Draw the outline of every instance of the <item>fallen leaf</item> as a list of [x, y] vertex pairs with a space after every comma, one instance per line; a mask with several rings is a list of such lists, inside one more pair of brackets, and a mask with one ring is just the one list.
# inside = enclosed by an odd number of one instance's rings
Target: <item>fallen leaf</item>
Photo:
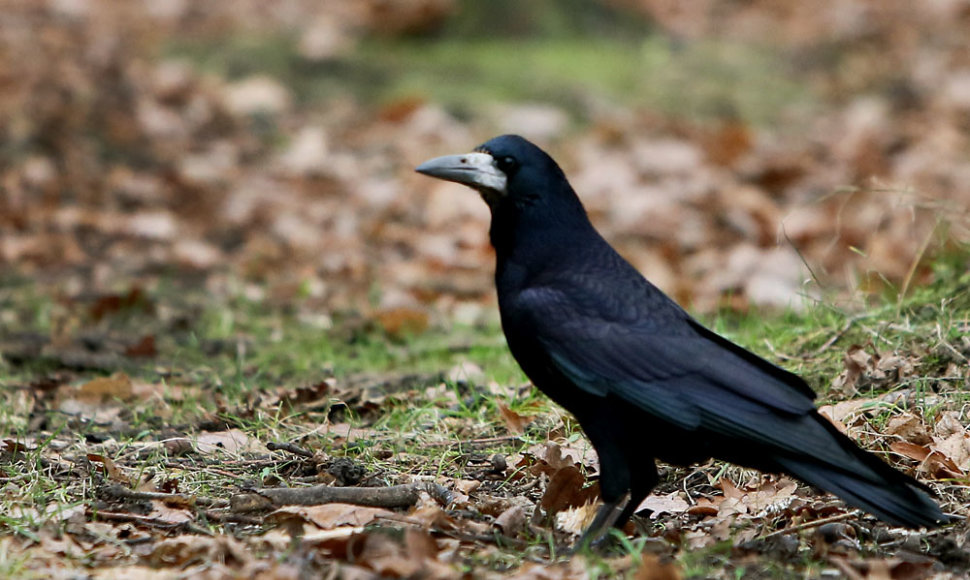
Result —
[[200, 432], [195, 439], [195, 449], [202, 454], [211, 454], [219, 452], [234, 454], [246, 452], [268, 453], [267, 449], [257, 440], [249, 437], [246, 433], [238, 429], [230, 429], [226, 431], [211, 432], [207, 431]]
[[158, 353], [155, 344], [155, 337], [151, 335], [146, 335], [138, 342], [125, 348], [124, 355], [132, 358], [153, 357]]
[[92, 402], [104, 402], [115, 399], [127, 400], [132, 396], [132, 381], [125, 373], [116, 373], [108, 377], [99, 377], [85, 383], [77, 389], [77, 397], [82, 400]]
[[192, 511], [182, 507], [170, 506], [166, 502], [159, 500], [151, 500], [152, 510], [147, 516], [156, 522], [168, 525], [181, 524], [194, 520], [194, 515]]
[[429, 319], [427, 311], [404, 307], [398, 307], [379, 311], [373, 316], [382, 329], [392, 338], [401, 339], [411, 335], [420, 334], [426, 331], [429, 325]]
[[719, 505], [725, 499], [722, 497], [709, 498], [704, 497], [698, 498], [697, 502], [687, 510], [687, 513], [692, 515], [709, 516], [716, 516], [719, 511]]
[[945, 457], [950, 462], [957, 467], [960, 472], [966, 472], [970, 467], [970, 434], [963, 432], [956, 432], [943, 439], [935, 438], [931, 445], [931, 449]]
[[941, 438], [945, 438], [956, 433], [962, 433], [966, 431], [966, 427], [961, 419], [961, 411], [944, 411], [937, 420], [934, 426], [934, 431], [935, 435]]
[[514, 537], [521, 531], [525, 524], [526, 520], [526, 512], [523, 506], [519, 505], [513, 505], [497, 517], [493, 523], [493, 525], [503, 532], [505, 535]]
[[592, 522], [598, 510], [598, 504], [595, 502], [590, 502], [583, 505], [569, 508], [562, 510], [556, 514], [555, 519], [557, 528], [578, 537]]
[[877, 559], [876, 558], [849, 560], [841, 556], [832, 556], [830, 559], [846, 577], [852, 580], [919, 580], [925, 578], [933, 566], [933, 560], [927, 558], [925, 561], [911, 561], [898, 558]]
[[683, 577], [680, 570], [675, 562], [662, 558], [655, 554], [645, 553], [641, 555], [642, 561], [640, 565], [630, 578], [633, 580], [678, 580]]
[[431, 535], [423, 531], [409, 528], [404, 531], [403, 543], [396, 540], [390, 535], [385, 533], [371, 533], [366, 536], [358, 561], [382, 576], [402, 578], [414, 578], [418, 577], [433, 579], [454, 577], [456, 571], [446, 564], [438, 561], [435, 557], [439, 551], [437, 543]]
[[188, 563], [200, 561], [209, 562], [220, 562], [232, 568], [240, 568], [254, 559], [255, 555], [241, 541], [226, 535], [210, 537], [194, 535], [181, 535], [173, 538], [156, 541], [146, 559], [148, 563], [158, 568], [174, 567], [182, 567]]
[[854, 395], [857, 391], [857, 385], [862, 374], [868, 370], [874, 368], [875, 364], [872, 355], [866, 352], [863, 346], [855, 344], [849, 347], [846, 352], [843, 359], [844, 369], [833, 381], [831, 388], [845, 395]]
[[126, 485], [131, 483], [129, 480], [111, 459], [100, 454], [88, 453], [87, 455], [87, 459], [92, 462], [101, 463], [104, 468], [105, 472], [111, 480], [120, 483], [126, 484]]
[[905, 456], [920, 462], [919, 470], [939, 479], [954, 478], [962, 477], [963, 473], [960, 469], [950, 458], [926, 445], [917, 445], [903, 441], [898, 441], [890, 443], [890, 449]]
[[904, 413], [890, 418], [884, 430], [887, 435], [894, 435], [908, 442], [916, 444], [926, 444], [932, 441], [925, 424], [920, 417], [912, 413]]
[[833, 405], [824, 405], [818, 408], [819, 413], [835, 425], [837, 429], [843, 433], [851, 435], [852, 427], [863, 420], [865, 414], [878, 404], [878, 399], [852, 399], [840, 402]]
[[541, 499], [540, 506], [548, 514], [553, 515], [565, 508], [583, 505], [598, 494], [598, 490], [594, 487], [583, 488], [586, 478], [578, 468], [573, 465], [569, 465], [554, 472], [549, 479], [546, 490]]
[[279, 508], [266, 516], [268, 522], [280, 522], [295, 518], [311, 523], [321, 529], [327, 530], [345, 526], [358, 527], [364, 526], [379, 518], [388, 517], [394, 517], [395, 513], [387, 509], [341, 503], [332, 503], [323, 505], [305, 506], [287, 506]]
[[225, 86], [223, 93], [223, 103], [227, 110], [234, 115], [254, 115], [262, 113], [279, 114], [287, 110], [291, 103], [291, 97], [288, 89], [277, 80], [265, 75], [255, 75]]
[[685, 512], [692, 506], [682, 497], [680, 492], [673, 492], [666, 495], [651, 495], [644, 499], [636, 509], [635, 514], [647, 509], [651, 511], [650, 518], [654, 519], [665, 513], [675, 515]]
[[501, 402], [497, 404], [499, 412], [509, 432], [515, 434], [520, 434], [524, 433], [526, 427], [534, 420], [534, 416], [523, 416], [513, 411], [507, 406]]

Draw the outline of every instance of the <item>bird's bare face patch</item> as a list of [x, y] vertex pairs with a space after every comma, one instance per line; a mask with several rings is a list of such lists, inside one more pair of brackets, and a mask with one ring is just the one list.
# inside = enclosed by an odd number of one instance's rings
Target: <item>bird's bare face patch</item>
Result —
[[508, 180], [506, 173], [500, 169], [495, 157], [486, 152], [476, 151], [466, 154], [445, 156], [432, 159], [423, 163], [416, 168], [417, 172], [433, 177], [462, 184], [477, 189], [490, 206], [505, 196], [507, 192]]

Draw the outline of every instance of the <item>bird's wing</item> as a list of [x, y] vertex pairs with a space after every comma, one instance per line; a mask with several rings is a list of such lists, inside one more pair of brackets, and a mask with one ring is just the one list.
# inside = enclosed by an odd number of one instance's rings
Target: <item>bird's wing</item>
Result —
[[613, 395], [642, 409], [649, 414], [687, 430], [709, 430], [737, 437], [762, 439], [762, 431], [781, 416], [803, 415], [814, 410], [813, 393], [802, 380], [703, 328], [680, 309], [663, 303], [656, 305], [663, 311], [653, 316], [612, 320], [570, 295], [550, 287], [538, 287], [519, 292], [514, 310], [529, 319], [525, 322], [557, 368], [579, 388], [599, 396]]

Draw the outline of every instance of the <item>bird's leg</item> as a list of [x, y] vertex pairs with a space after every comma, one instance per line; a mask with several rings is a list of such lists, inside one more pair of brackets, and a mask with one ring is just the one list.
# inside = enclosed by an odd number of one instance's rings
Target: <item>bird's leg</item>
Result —
[[621, 513], [615, 522], [616, 527], [622, 527], [633, 516], [637, 509], [643, 501], [650, 493], [659, 481], [655, 463], [651, 461], [648, 465], [646, 462], [638, 463], [634, 463], [636, 470], [633, 474], [629, 500]]
[[583, 533], [575, 545], [573, 552], [582, 550], [590, 546], [594, 546], [600, 543], [624, 511], [627, 504], [630, 500], [630, 493], [628, 490], [616, 499], [612, 501], [604, 503], [597, 512], [592, 522]]

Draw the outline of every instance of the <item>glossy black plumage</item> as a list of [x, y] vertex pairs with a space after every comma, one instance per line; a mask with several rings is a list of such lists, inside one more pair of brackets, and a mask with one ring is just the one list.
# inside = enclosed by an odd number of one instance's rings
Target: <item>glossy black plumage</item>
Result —
[[632, 267], [593, 228], [582, 205], [560, 168], [547, 154], [521, 137], [508, 135], [489, 140], [472, 154], [441, 157], [417, 167], [419, 172], [471, 186], [479, 191], [492, 211], [490, 238], [497, 254], [496, 284], [503, 327], [512, 354], [537, 387], [576, 416], [600, 457], [603, 507], [583, 540], [598, 539], [610, 525], [622, 525], [657, 482], [656, 459], [683, 465], [713, 457], [770, 472], [784, 472], [832, 493], [890, 523], [909, 527], [934, 526], [946, 519], [920, 483], [858, 447], [815, 411], [813, 391], [799, 378], [706, 329]]

